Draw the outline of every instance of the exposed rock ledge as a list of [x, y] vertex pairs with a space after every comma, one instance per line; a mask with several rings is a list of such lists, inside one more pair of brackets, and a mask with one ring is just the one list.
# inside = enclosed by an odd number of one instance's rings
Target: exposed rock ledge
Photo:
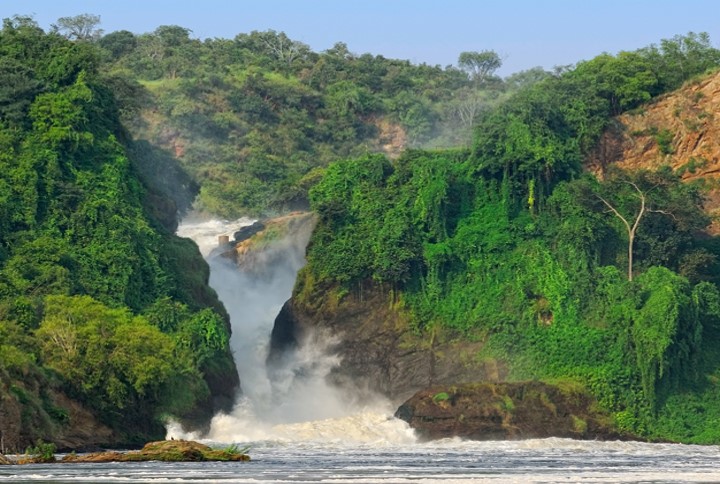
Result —
[[436, 387], [420, 391], [399, 407], [395, 416], [408, 422], [420, 438], [427, 440], [454, 437], [476, 440], [497, 440], [560, 437], [582, 439], [629, 439], [634, 437], [622, 434], [615, 429], [610, 416], [599, 411], [593, 398], [577, 386], [569, 383], [555, 385], [534, 381], [515, 383], [474, 383], [448, 387]]
[[[178, 440], [171, 440], [147, 443], [141, 450], [124, 452], [110, 451], [87, 454], [68, 454], [59, 462], [64, 463], [140, 462], [151, 461], [184, 462], [221, 461], [249, 461], [250, 457], [242, 450], [238, 450], [234, 448], [222, 449], [213, 449], [209, 446], [192, 441]], [[0, 455], [0, 464], [26, 464], [56, 462], [53, 456], [32, 456], [22, 457], [14, 462]]]

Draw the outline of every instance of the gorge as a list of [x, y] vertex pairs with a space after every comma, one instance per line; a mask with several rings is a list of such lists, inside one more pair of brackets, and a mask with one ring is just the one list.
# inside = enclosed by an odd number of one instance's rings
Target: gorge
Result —
[[[244, 33], [233, 39], [193, 39], [183, 27], [165, 25], [146, 35], [118, 32], [87, 42], [40, 29], [30, 16], [5, 19], [0, 39], [0, 93], [0, 451], [15, 452], [46, 441], [65, 450], [89, 450], [99, 446], [136, 446], [165, 434], [227, 445], [251, 443], [266, 461], [269, 475], [308, 453], [324, 463], [327, 475], [362, 476], [365, 455], [375, 478], [386, 465], [434, 477], [432, 466], [476, 477], [498, 466], [537, 475], [544, 459], [583, 468], [582, 453], [596, 453], [604, 464], [627, 451], [630, 469], [642, 458], [677, 475], [685, 457], [698, 455], [701, 470], [716, 457], [716, 448], [642, 444], [637, 441], [716, 445], [720, 440], [720, 247], [712, 217], [717, 206], [717, 130], [720, 53], [703, 33], [678, 36], [637, 51], [603, 55], [554, 72], [536, 70], [505, 79], [452, 67], [440, 68], [349, 52], [343, 43], [319, 54], [275, 31]], [[288, 63], [277, 57], [277, 43], [303, 52]], [[248, 217], [229, 224], [200, 218], [199, 213]], [[312, 477], [311, 465], [302, 462], [282, 475]], [[492, 446], [456, 439], [525, 439]], [[471, 460], [477, 451], [487, 457], [487, 467]], [[148, 52], [162, 53], [163, 63], [149, 62]], [[568, 439], [614, 439], [602, 444]], [[531, 462], [524, 469], [514, 454]]]

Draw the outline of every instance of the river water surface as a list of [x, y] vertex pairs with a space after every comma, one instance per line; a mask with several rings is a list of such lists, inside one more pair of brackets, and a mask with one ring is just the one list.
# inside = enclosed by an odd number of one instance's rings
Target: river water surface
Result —
[[544, 439], [512, 442], [464, 442], [452, 440], [421, 444], [380, 441], [367, 443], [327, 441], [263, 441], [251, 443], [251, 462], [223, 463], [144, 463], [37, 465], [0, 467], [0, 479], [16, 482], [101, 482], [134, 483], [138, 482], [231, 483], [273, 482], [282, 483], [415, 483], [439, 482], [538, 483], [576, 482], [605, 483], [635, 482], [656, 483], [720, 482], [720, 453], [716, 447], [616, 442], [585, 442], [562, 439]]
[[[285, 367], [268, 374], [264, 365], [273, 322], [283, 303], [289, 298], [297, 271], [302, 267], [305, 241], [280, 243], [286, 259], [261, 277], [247, 275], [220, 258], [210, 258], [211, 283], [230, 312], [233, 328], [232, 346], [244, 390], [232, 412], [215, 416], [206, 435], [186, 433], [176, 424], [168, 423], [168, 437], [200, 440], [214, 446], [250, 446], [251, 462], [223, 463], [163, 463], [49, 464], [18, 466], [0, 466], [0, 481], [48, 483], [92, 482], [105, 483], [171, 482], [188, 483], [248, 483], [257, 482], [298, 483], [416, 483], [439, 482], [541, 483], [574, 482], [605, 483], [635, 482], [655, 483], [720, 482], [720, 447], [628, 442], [604, 442], [551, 439], [493, 442], [469, 442], [456, 439], [419, 443], [405, 422], [392, 418], [393, 406], [379, 397], [358, 399], [325, 384], [325, 374], [340, 360], [325, 351], [324, 337], [313, 338], [285, 362]], [[220, 234], [228, 234], [253, 221], [245, 219], [228, 223], [215, 220], [183, 223], [178, 234], [193, 238], [208, 257]]]

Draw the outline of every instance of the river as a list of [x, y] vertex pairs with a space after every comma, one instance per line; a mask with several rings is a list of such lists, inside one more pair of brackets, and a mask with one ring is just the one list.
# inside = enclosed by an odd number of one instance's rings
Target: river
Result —
[[[244, 392], [231, 413], [214, 417], [207, 435], [186, 434], [176, 423], [168, 423], [168, 437], [201, 440], [216, 446], [250, 446], [251, 462], [225, 463], [162, 463], [56, 464], [0, 467], [0, 482], [96, 482], [133, 483], [141, 482], [220, 483], [284, 482], [293, 483], [420, 483], [433, 482], [550, 483], [563, 482], [617, 483], [624, 482], [663, 483], [720, 482], [720, 447], [628, 442], [577, 441], [566, 439], [545, 439], [493, 442], [473, 442], [456, 439], [419, 443], [406, 423], [392, 417], [393, 406], [377, 396], [372, 406], [356, 404], [358, 400], [325, 384], [324, 377], [338, 359], [326, 353], [323, 338], [316, 339], [286, 361], [285, 369], [269, 375], [264, 366], [273, 319], [289, 296], [297, 271], [302, 267], [305, 241], [281, 244], [285, 253], [284, 263], [274, 265], [272, 271], [260, 278], [246, 276], [221, 258], [210, 257], [211, 283], [230, 312], [233, 328], [232, 344]], [[187, 220], [179, 229], [179, 234], [193, 238], [207, 257], [221, 234], [230, 235], [240, 227], [253, 223], [248, 218], [233, 222]]]
[[542, 483], [571, 482], [610, 483], [633, 482], [656, 483], [720, 482], [718, 447], [618, 442], [587, 442], [562, 439], [544, 439], [509, 442], [466, 442], [451, 440], [426, 443], [396, 443], [382, 440], [364, 443], [331, 441], [265, 441], [251, 442], [251, 462], [225, 463], [166, 463], [58, 464], [0, 467], [0, 481], [62, 483], [89, 482], [136, 483], [140, 482], [229, 483], [275, 482], [280, 483], [424, 483], [435, 482]]

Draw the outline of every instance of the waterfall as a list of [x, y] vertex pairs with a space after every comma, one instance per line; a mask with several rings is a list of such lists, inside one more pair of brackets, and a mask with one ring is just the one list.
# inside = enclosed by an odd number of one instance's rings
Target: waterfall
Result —
[[233, 260], [213, 254], [219, 236], [229, 235], [231, 240], [235, 231], [252, 224], [253, 220], [245, 218], [230, 222], [217, 220], [199, 220], [190, 218], [183, 221], [178, 230], [178, 235], [191, 238], [197, 243], [210, 266], [210, 285], [215, 289], [230, 315], [232, 330], [231, 344], [243, 391], [231, 413], [215, 415], [208, 432], [202, 435], [184, 433], [178, 424], [168, 425], [168, 437], [203, 439], [219, 442], [236, 442], [266, 440], [350, 439], [360, 441], [390, 440], [395, 441], [411, 441], [415, 438], [405, 424], [391, 417], [393, 410], [381, 397], [374, 398], [373, 408], [359, 405], [353, 394], [327, 384], [325, 377], [341, 361], [327, 349], [332, 346], [334, 335], [312, 334], [270, 374], [265, 365], [269, 349], [270, 336], [275, 318], [291, 295], [296, 276], [305, 263], [304, 255], [311, 231], [310, 224], [304, 229], [273, 241], [254, 259], [252, 268], [239, 268]]

